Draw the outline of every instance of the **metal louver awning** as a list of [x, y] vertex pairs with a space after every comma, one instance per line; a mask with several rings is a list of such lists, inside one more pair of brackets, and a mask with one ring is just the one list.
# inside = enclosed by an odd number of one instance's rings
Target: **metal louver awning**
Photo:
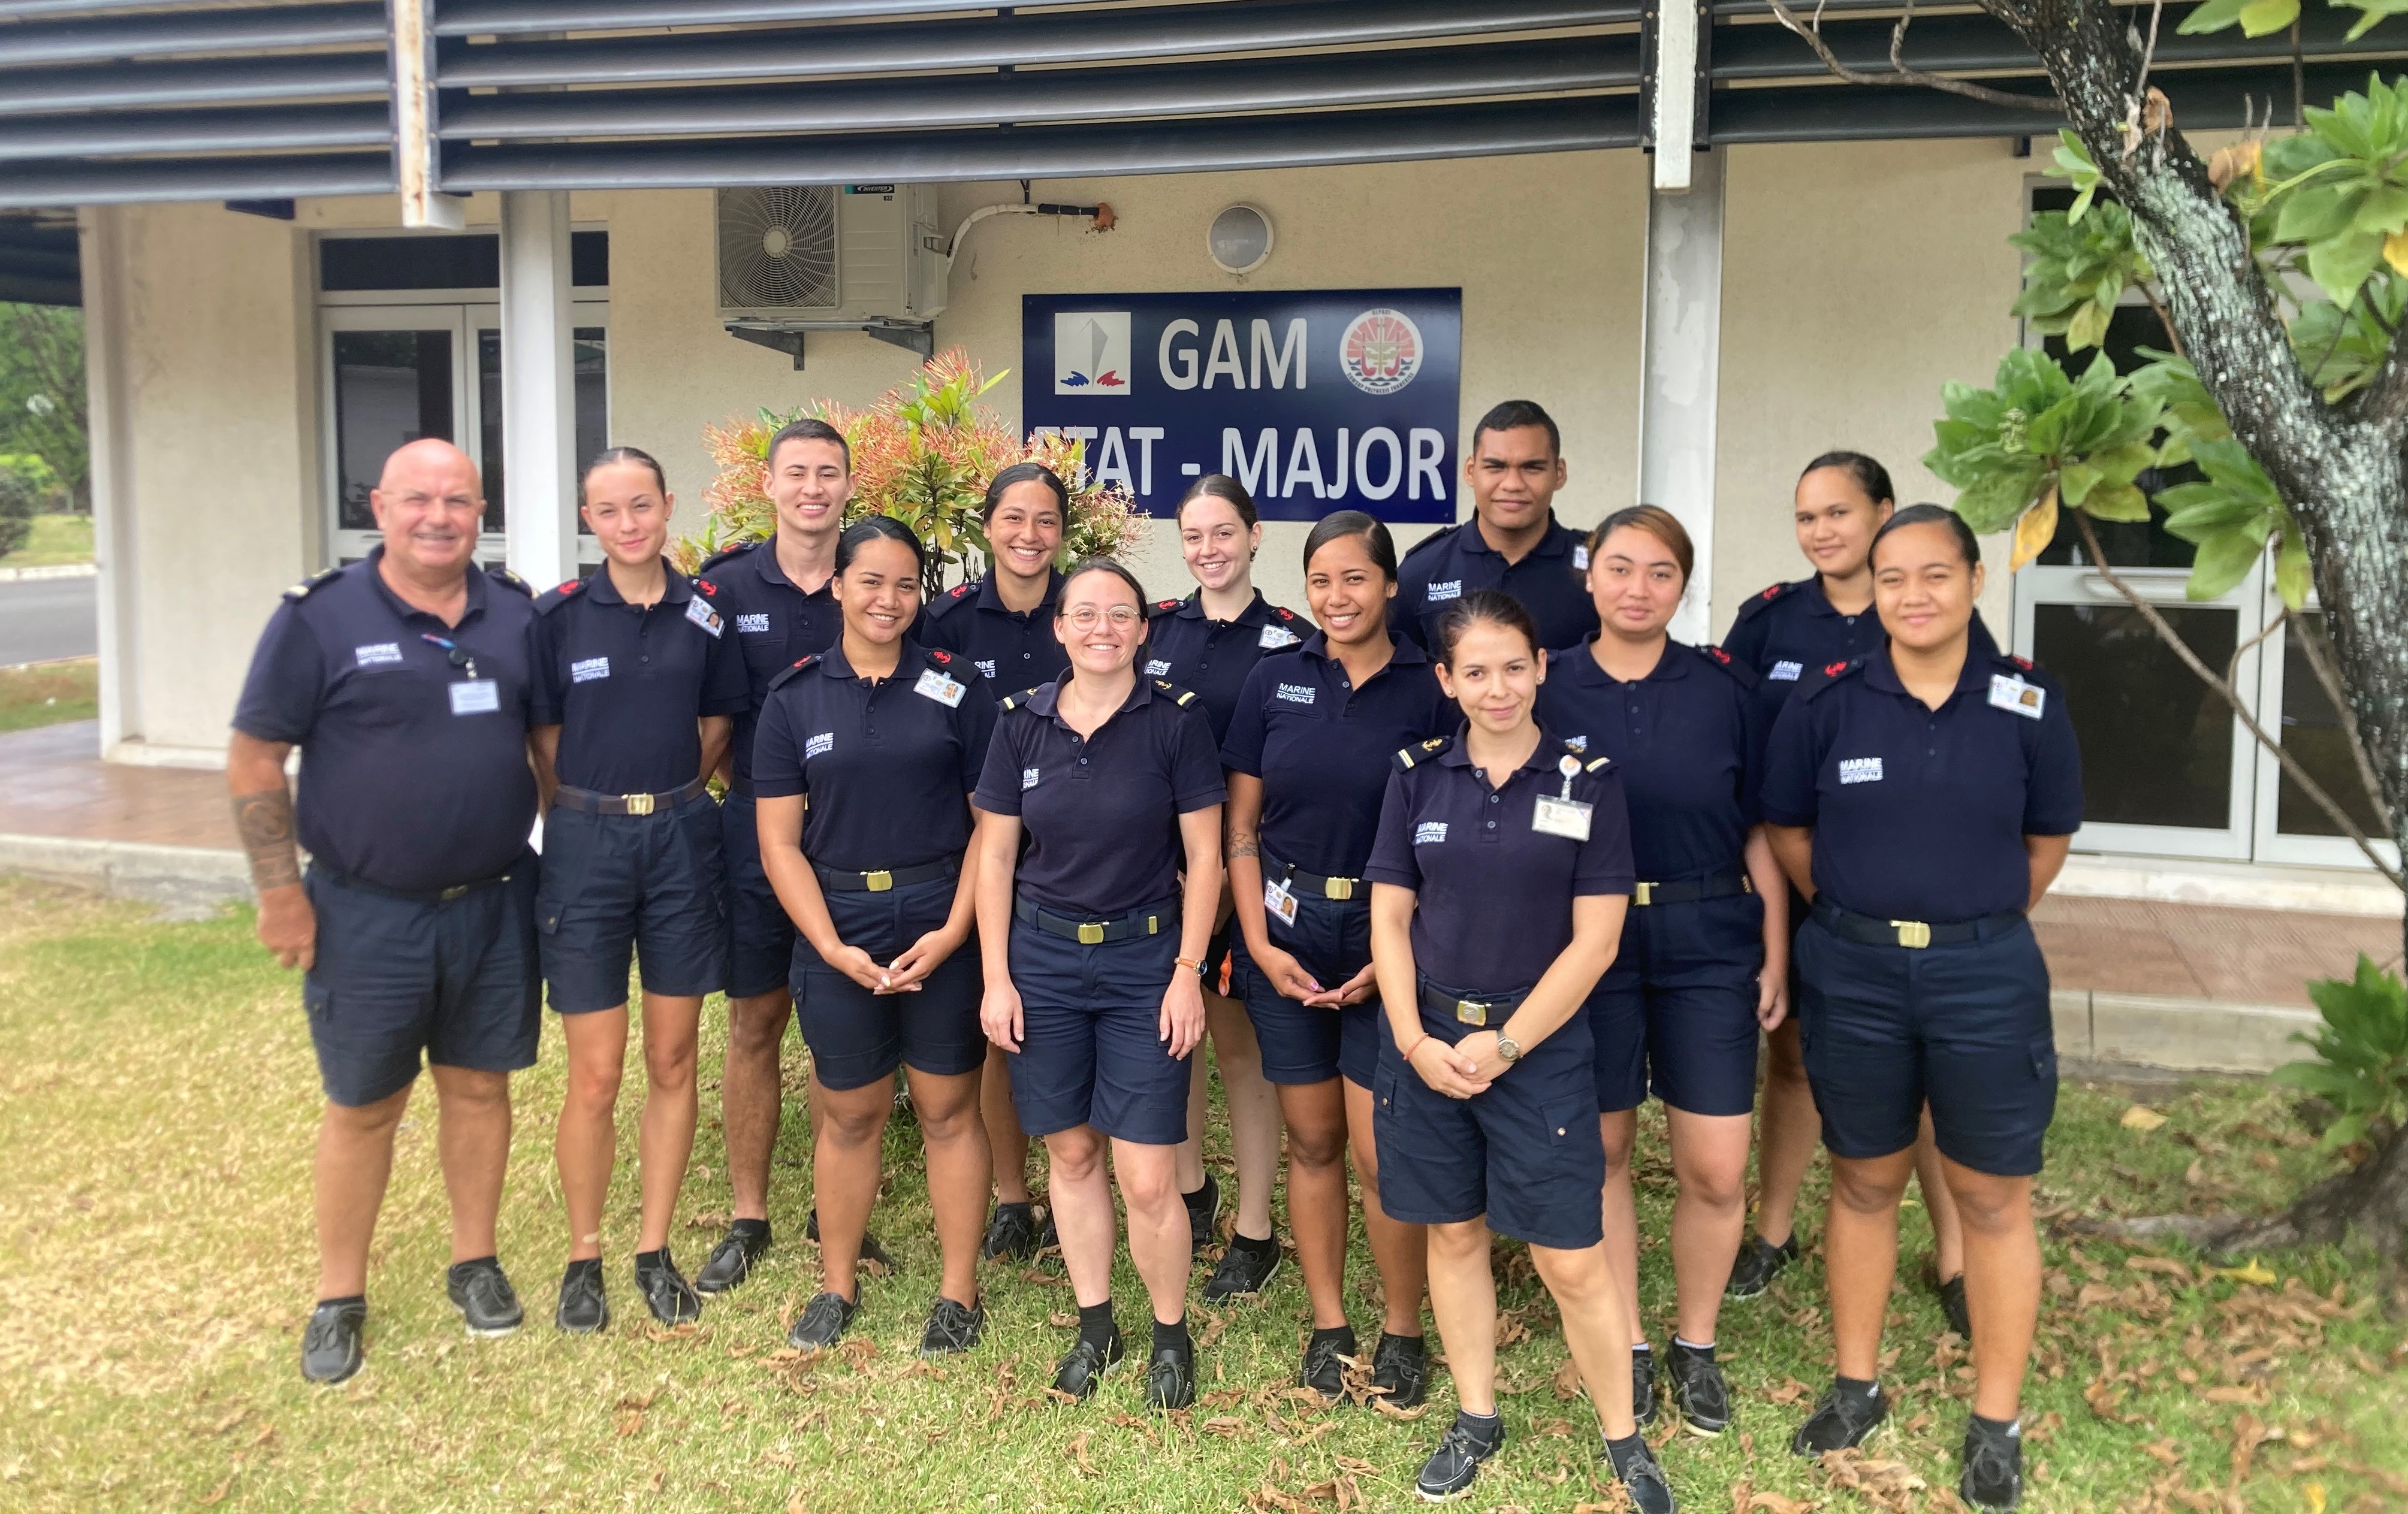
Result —
[[[417, 183], [429, 199], [480, 190], [1074, 177], [1396, 161], [1646, 145], [1656, 11], [1650, 0], [1106, 0], [1013, 8], [950, 0], [0, 0], [0, 208], [167, 199], [261, 200], [380, 193]], [[1702, 0], [1696, 75], [1698, 144], [2028, 134], [2051, 130], [2053, 118], [1919, 90], [1841, 85], [1759, 0]], [[2239, 125], [2246, 98], [2288, 117], [2295, 65], [2312, 98], [2359, 82], [2369, 63], [2400, 50], [2383, 30], [2352, 43], [2345, 14], [2309, 7], [2299, 37], [2180, 36], [2177, 5], [2163, 15], [2155, 72], [2185, 126]], [[1910, 64], [2045, 95], [2036, 64], [2002, 25], [1964, 5], [1918, 14], [1904, 50]], [[1853, 66], [1885, 70], [1896, 7], [1827, 0], [1825, 36]]]

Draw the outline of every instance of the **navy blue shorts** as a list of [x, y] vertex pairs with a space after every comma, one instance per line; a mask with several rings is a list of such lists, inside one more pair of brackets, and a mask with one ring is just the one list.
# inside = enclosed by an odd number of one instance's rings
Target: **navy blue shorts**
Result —
[[1919, 949], [1853, 942], [1811, 921], [1796, 938], [1801, 976], [1800, 1029], [1806, 1070], [1822, 1119], [1824, 1142], [1836, 1157], [1866, 1159], [1897, 1153], [1914, 1144], [1928, 1100], [1941, 1153], [1974, 1172], [2006, 1177], [2037, 1175], [2056, 1100], [2057, 1068], [2046, 964], [2028, 921], [2018, 920], [1975, 941]]
[[535, 928], [536, 857], [531, 851], [500, 881], [444, 901], [410, 900], [379, 893], [312, 865], [304, 885], [316, 917], [315, 960], [303, 980], [303, 995], [326, 1098], [337, 1106], [362, 1107], [408, 1088], [425, 1062], [478, 1071], [509, 1072], [533, 1066], [538, 1057], [541, 996]]
[[1596, 1053], [1597, 1093], [1601, 1110], [1634, 1109], [1651, 1092], [1670, 1107], [1712, 1117], [1749, 1114], [1755, 1103], [1759, 1033], [1756, 974], [1762, 964], [1762, 900], [1750, 893], [1718, 898], [1629, 908], [1615, 960], [1587, 1002]]
[[631, 960], [639, 964], [644, 992], [664, 996], [705, 995], [724, 989], [728, 977], [729, 930], [717, 805], [706, 794], [648, 816], [601, 815], [555, 806], [545, 818], [537, 921], [543, 974], [553, 1011], [576, 1015], [626, 1005]]
[[1191, 1072], [1188, 1061], [1175, 1058], [1158, 1033], [1162, 1000], [1177, 969], [1179, 903], [1175, 899], [1158, 908], [1167, 927], [1159, 934], [1087, 946], [1015, 921], [1008, 950], [1012, 981], [1023, 1001], [1023, 1050], [1008, 1057], [1013, 1104], [1025, 1132], [1037, 1137], [1086, 1125], [1108, 1136], [1145, 1145], [1176, 1145], [1185, 1139]]
[[797, 934], [767, 877], [760, 859], [755, 803], [752, 797], [730, 792], [720, 808], [732, 936], [726, 991], [730, 998], [749, 998], [788, 988]]
[[[1485, 1216], [1491, 1230], [1531, 1245], [1578, 1250], [1602, 1242], [1601, 1193], [1606, 1165], [1595, 1093], [1594, 1061], [1587, 1018], [1576, 1013], [1562, 1028], [1527, 1051], [1485, 1092], [1469, 1100], [1454, 1100], [1429, 1088], [1392, 1044], [1383, 1047], [1372, 1090], [1382, 1207], [1393, 1220], [1409, 1223], [1455, 1223]], [[1451, 1045], [1475, 1029], [1423, 1012], [1422, 1029]], [[1450, 997], [1464, 992], [1441, 987]]]
[[[833, 1091], [859, 1088], [892, 1076], [899, 1064], [938, 1076], [959, 1076], [982, 1066], [987, 1044], [979, 1018], [983, 982], [975, 934], [926, 977], [917, 992], [877, 994], [826, 964], [808, 940], [798, 936], [793, 960], [792, 985], [800, 1028], [821, 1083]], [[945, 925], [955, 897], [959, 878], [950, 877], [879, 893], [824, 890], [824, 894], [838, 939], [883, 964], [891, 963], [922, 936]]]
[[[1265, 1078], [1275, 1085], [1312, 1085], [1340, 1076], [1367, 1090], [1372, 1084], [1384, 1035], [1384, 1013], [1377, 997], [1348, 1008], [1311, 1007], [1279, 993], [1252, 960], [1240, 932], [1232, 944], [1231, 988], [1243, 1004], [1257, 1036]], [[1327, 989], [1341, 985], [1369, 963], [1369, 913], [1368, 900], [1336, 900], [1300, 894], [1294, 926], [1270, 914], [1266, 921], [1271, 943], [1294, 954], [1308, 974]]]

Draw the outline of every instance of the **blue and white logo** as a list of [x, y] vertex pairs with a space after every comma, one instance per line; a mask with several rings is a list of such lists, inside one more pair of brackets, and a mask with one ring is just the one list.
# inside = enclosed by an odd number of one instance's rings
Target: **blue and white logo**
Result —
[[1783, 681], [1795, 681], [1800, 678], [1803, 665], [1798, 661], [1782, 660], [1777, 662], [1766, 676], [1769, 680]]
[[769, 616], [766, 613], [738, 614], [736, 618], [737, 628], [741, 635], [766, 634], [770, 630]]
[[1054, 316], [1054, 391], [1055, 394], [1127, 396], [1132, 370], [1130, 312], [1057, 311]]
[[1313, 686], [1282, 682], [1277, 687], [1275, 696], [1278, 700], [1303, 705], [1312, 705], [1315, 701], [1317, 691]]
[[1884, 776], [1883, 759], [1878, 757], [1842, 760], [1839, 764], [1840, 782], [1843, 785], [1880, 781]]
[[810, 736], [806, 743], [804, 756], [806, 761], [824, 755], [833, 750], [833, 733], [824, 733]]
[[1439, 844], [1445, 842], [1448, 827], [1447, 823], [1442, 821], [1426, 821], [1417, 824], [1413, 842], [1415, 846]]
[[609, 660], [605, 656], [576, 661], [571, 664], [570, 669], [573, 684], [608, 678], [609, 675]]
[[1022, 789], [1025, 792], [1033, 788], [1039, 783], [1040, 768], [1037, 767], [1025, 767], [1022, 775]]

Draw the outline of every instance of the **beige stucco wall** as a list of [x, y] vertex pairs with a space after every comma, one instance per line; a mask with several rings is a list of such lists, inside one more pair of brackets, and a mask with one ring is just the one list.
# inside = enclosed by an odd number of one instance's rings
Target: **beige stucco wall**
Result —
[[[1738, 601], [1771, 582], [1806, 574], [1790, 522], [1792, 490], [1805, 462], [1838, 447], [1869, 452], [1888, 466], [1901, 503], [1952, 501], [1955, 493], [1922, 468], [1946, 381], [1987, 383], [2020, 326], [2008, 313], [2018, 285], [2018, 253], [2005, 239], [2021, 227], [2022, 184], [2045, 160], [2014, 157], [2006, 140], [1739, 147], [1727, 150], [1713, 597], [1714, 634], [1727, 630]], [[1983, 543], [1990, 580], [1982, 613], [2002, 640], [2013, 626], [2004, 536]]]
[[[968, 348], [990, 371], [1019, 365], [1020, 296], [1028, 293], [1459, 285], [1464, 290], [1463, 431], [1497, 399], [1537, 398], [1562, 422], [1572, 480], [1557, 503], [1564, 520], [1583, 527], [1634, 497], [1647, 161], [1637, 152], [1039, 183], [1036, 198], [1113, 205], [1120, 223], [1108, 235], [1054, 219], [1001, 217], [980, 225], [957, 268], [937, 341]], [[1740, 596], [1801, 570], [1786, 521], [1789, 488], [1800, 463], [1828, 446], [1858, 446], [1888, 461], [1906, 498], [1948, 496], [1918, 468], [1943, 380], [1985, 378], [2009, 342], [2021, 180], [2034, 165], [1996, 142], [1732, 149], [1727, 167], [1713, 614], [1718, 634]], [[311, 234], [326, 228], [394, 226], [388, 200], [308, 202], [291, 224], [195, 205], [122, 211], [141, 674], [131, 734], [152, 747], [219, 747], [253, 636], [278, 591], [321, 561], [320, 382]], [[805, 370], [722, 332], [715, 311], [710, 192], [576, 194], [575, 221], [609, 229], [611, 432], [661, 456], [691, 522], [710, 471], [699, 431], [709, 421], [824, 395], [859, 405], [911, 372], [911, 354], [854, 334], [812, 334]], [[1203, 231], [1214, 211], [1240, 198], [1268, 210], [1279, 238], [1269, 264], [1245, 280], [1219, 272], [1204, 254]], [[1268, 593], [1301, 609], [1300, 523], [1271, 524], [1257, 577]], [[1168, 523], [1155, 523], [1137, 564], [1149, 588], [1168, 595], [1187, 586]], [[984, 203], [1019, 198], [1016, 183], [945, 187], [948, 224]], [[497, 206], [490, 194], [469, 202], [470, 224], [492, 224]], [[2004, 629], [2007, 595], [2000, 574], [1985, 610]], [[991, 396], [1016, 421], [1017, 377]]]

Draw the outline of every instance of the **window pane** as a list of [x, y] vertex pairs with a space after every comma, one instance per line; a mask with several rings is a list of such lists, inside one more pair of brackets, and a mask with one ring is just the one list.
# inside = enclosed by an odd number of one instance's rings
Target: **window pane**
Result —
[[[2286, 750], [2367, 835], [2380, 836], [2388, 830], [2369, 801], [2338, 712], [2327, 696], [2300, 643], [2306, 634], [2323, 635], [2326, 623], [2320, 611], [2293, 614], [2285, 629], [2281, 737]], [[2278, 830], [2285, 835], [2336, 837], [2345, 834], [2285, 774], [2279, 778]]]
[[482, 529], [489, 534], [499, 534], [505, 530], [505, 463], [503, 446], [503, 398], [501, 383], [501, 349], [498, 330], [488, 329], [478, 332], [478, 387], [482, 479], [488, 507]]
[[[2229, 706], [2188, 670], [2130, 607], [2044, 604], [2034, 610], [2034, 659], [2062, 684], [2083, 758], [2086, 821], [2225, 830], [2231, 824], [2232, 716]], [[2211, 668], [2227, 666], [2238, 639], [2238, 613], [2226, 608], [2159, 607], [2187, 646]]]
[[[608, 446], [607, 329], [581, 326], [573, 330], [572, 359], [575, 425], [573, 466], [580, 467]], [[480, 421], [483, 462], [483, 477], [488, 505], [484, 529], [491, 534], [504, 531], [505, 465], [502, 424], [501, 349], [499, 331], [488, 328], [478, 332]], [[580, 518], [577, 529], [581, 536], [593, 534]]]
[[375, 529], [368, 495], [378, 482], [386, 456], [406, 443], [427, 436], [454, 440], [451, 334], [445, 331], [346, 331], [333, 333], [339, 529]]
[[[606, 329], [586, 326], [573, 331], [573, 353], [576, 464], [580, 469], [611, 444], [609, 430]], [[580, 520], [580, 532], [589, 533]]]
[[[452, 235], [393, 236], [326, 236], [319, 242], [321, 289], [329, 292], [498, 289], [500, 281], [498, 238], [493, 232]], [[609, 236], [606, 230], [571, 233], [571, 272], [573, 286], [601, 288], [609, 283]]]

